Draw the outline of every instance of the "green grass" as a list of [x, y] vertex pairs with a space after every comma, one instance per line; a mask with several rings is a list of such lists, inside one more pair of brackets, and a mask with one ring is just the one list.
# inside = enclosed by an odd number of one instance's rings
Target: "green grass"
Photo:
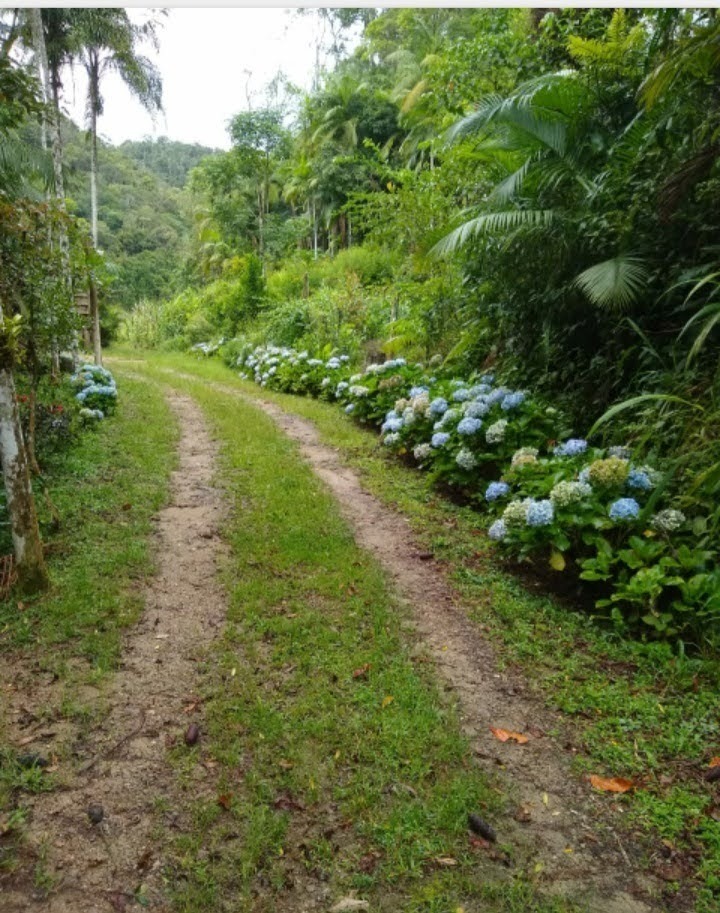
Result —
[[365, 486], [385, 502], [403, 511], [420, 541], [445, 565], [451, 580], [464, 596], [472, 617], [497, 646], [501, 662], [520, 671], [541, 698], [567, 715], [578, 747], [577, 770], [633, 778], [640, 788], [622, 798], [629, 823], [651, 835], [660, 856], [672, 847], [697, 874], [697, 913], [715, 912], [720, 896], [720, 826], [716, 788], [701, 779], [710, 757], [720, 755], [720, 719], [718, 715], [720, 664], [716, 657], [692, 658], [661, 644], [624, 640], [594, 623], [588, 616], [536, 590], [503, 567], [482, 531], [485, 521], [477, 513], [444, 500], [429, 486], [427, 477], [384, 455], [376, 436], [361, 429], [331, 404], [264, 391], [242, 380], [217, 360], [153, 354], [148, 371], [161, 378], [163, 369], [174, 369], [237, 388], [254, 397], [260, 396], [313, 421], [325, 442], [337, 448], [345, 461], [359, 471]]
[[[78, 440], [43, 466], [46, 484], [62, 520], [61, 529], [53, 531], [40, 500], [42, 528], [52, 583], [50, 591], [34, 599], [10, 598], [0, 604], [0, 663], [12, 662], [19, 671], [56, 680], [54, 701], [36, 710], [49, 720], [71, 720], [80, 731], [103, 711], [101, 692], [95, 690], [92, 702], [82, 696], [81, 685], [101, 685], [104, 676], [118, 664], [122, 630], [136, 620], [142, 608], [141, 583], [153, 569], [151, 517], [166, 500], [170, 472], [175, 464], [176, 424], [158, 387], [118, 375], [119, 401], [117, 412], [95, 429], [84, 431]], [[0, 716], [0, 835], [6, 827], [9, 832], [0, 841], [0, 874], [14, 866], [24, 824], [23, 795], [53, 787], [53, 776], [36, 767], [23, 767], [8, 745]], [[61, 753], [69, 747], [54, 746]]]
[[[230, 910], [259, 912], [303, 908], [298, 881], [326, 894], [325, 908], [352, 891], [369, 900], [373, 910], [413, 913], [481, 909], [493, 913], [558, 913], [572, 909], [565, 901], [542, 901], [528, 879], [511, 874], [468, 838], [467, 814], [474, 811], [494, 821], [505, 806], [497, 785], [484, 777], [472, 760], [470, 747], [461, 735], [454, 705], [440, 692], [377, 563], [356, 545], [332, 498], [298, 456], [295, 447], [266, 416], [236, 398], [219, 395], [205, 385], [171, 381], [198, 398], [221, 442], [221, 480], [235, 508], [225, 531], [233, 553], [225, 576], [230, 598], [228, 627], [209, 659], [203, 690], [209, 730], [198, 747], [173, 750], [180, 781], [193, 790], [199, 763], [210, 761], [218, 782], [193, 804], [193, 827], [177, 841], [173, 866], [168, 875], [178, 911]], [[451, 856], [458, 864], [448, 868], [437, 861]], [[367, 664], [367, 676], [352, 675]]]

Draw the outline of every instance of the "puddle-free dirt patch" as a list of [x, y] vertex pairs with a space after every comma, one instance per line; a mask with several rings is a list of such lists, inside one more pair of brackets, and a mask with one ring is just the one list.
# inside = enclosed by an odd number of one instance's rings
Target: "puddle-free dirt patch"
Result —
[[[157, 821], [170, 829], [182, 823], [185, 800], [168, 759], [168, 747], [182, 739], [190, 723], [202, 724], [200, 705], [192, 699], [198, 685], [197, 662], [220, 630], [225, 614], [225, 597], [216, 579], [217, 564], [222, 555], [218, 529], [223, 517], [222, 493], [213, 487], [216, 448], [199, 407], [188, 397], [173, 393], [167, 398], [181, 425], [179, 468], [171, 476], [171, 503], [157, 516], [157, 573], [148, 586], [144, 616], [126, 637], [121, 668], [114, 676], [104, 696], [108, 711], [99, 726], [89, 732], [73, 770], [57, 772], [66, 787], [31, 799], [26, 848], [35, 861], [35, 878], [24, 873], [0, 890], [1, 913], [41, 910], [45, 913], [100, 913], [123, 910], [138, 900], [156, 910], [166, 910], [162, 878], [164, 848]], [[21, 705], [32, 710], [38, 698], [30, 692], [20, 696]]]

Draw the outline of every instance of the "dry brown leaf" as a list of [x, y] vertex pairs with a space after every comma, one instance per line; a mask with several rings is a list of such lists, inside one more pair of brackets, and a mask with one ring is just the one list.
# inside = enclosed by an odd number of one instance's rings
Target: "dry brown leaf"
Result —
[[711, 758], [708, 764], [708, 767], [712, 768], [713, 767], [720, 766], [720, 756], [716, 756], [712, 758]]
[[494, 727], [490, 727], [490, 730], [497, 739], [502, 742], [513, 741], [519, 744], [524, 744], [529, 741], [529, 737], [523, 734]]
[[592, 786], [601, 791], [619, 793], [624, 793], [634, 788], [634, 782], [628, 779], [620, 777], [610, 778], [604, 778], [597, 775], [590, 775], [589, 780]]
[[230, 809], [232, 801], [232, 794], [222, 794], [217, 797], [217, 802], [221, 807], [227, 811]]
[[362, 679], [366, 678], [368, 674], [371, 667], [371, 663], [366, 663], [361, 666], [355, 669], [352, 674], [353, 679]]
[[448, 856], [441, 856], [439, 857], [435, 857], [435, 861], [439, 866], [446, 867], [453, 867], [459, 865], [456, 859], [452, 857]]
[[350, 897], [346, 897], [337, 902], [331, 909], [330, 913], [348, 913], [348, 911], [365, 910], [369, 909], [369, 902], [367, 901]]
[[394, 700], [394, 696], [388, 695], [383, 699], [382, 703], [382, 707], [383, 709], [390, 705]]
[[282, 759], [278, 762], [280, 767], [286, 770], [292, 769], [294, 765], [290, 760]]

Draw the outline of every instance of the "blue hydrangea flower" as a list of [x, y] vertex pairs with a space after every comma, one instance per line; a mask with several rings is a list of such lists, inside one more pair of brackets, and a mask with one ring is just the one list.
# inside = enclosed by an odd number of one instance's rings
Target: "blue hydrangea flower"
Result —
[[454, 391], [452, 395], [453, 401], [458, 402], [464, 402], [470, 399], [471, 395], [469, 391], [465, 388], [459, 388]]
[[412, 399], [421, 395], [429, 392], [429, 388], [425, 386], [412, 386], [409, 392], [408, 397]]
[[355, 409], [355, 403], [351, 403], [346, 406], [344, 410], [346, 414], [351, 414]]
[[460, 435], [469, 436], [478, 432], [482, 426], [482, 420], [478, 418], [468, 417], [467, 416], [458, 423], [457, 430]]
[[440, 397], [438, 397], [430, 403], [429, 411], [432, 416], [441, 416], [448, 410], [448, 404], [446, 400]]
[[507, 527], [505, 523], [502, 519], [498, 519], [489, 527], [488, 534], [489, 538], [495, 541], [502, 541], [507, 535]]
[[649, 475], [645, 470], [636, 468], [630, 470], [626, 483], [629, 488], [645, 491], [650, 491], [653, 487], [653, 483]]
[[488, 486], [485, 493], [485, 499], [489, 502], [495, 501], [508, 495], [510, 491], [510, 487], [507, 483], [500, 481], [495, 482], [491, 482]]
[[443, 432], [438, 432], [433, 435], [431, 439], [431, 443], [432, 447], [437, 448], [444, 446], [450, 438], [450, 434]]
[[381, 426], [381, 432], [384, 433], [388, 432], [395, 433], [400, 431], [403, 427], [403, 419], [396, 416], [396, 417], [387, 419]]
[[526, 521], [528, 526], [533, 527], [538, 527], [550, 525], [554, 517], [554, 509], [551, 500], [541, 500], [539, 501], [533, 501], [527, 506]]
[[451, 423], [460, 419], [462, 414], [459, 409], [449, 408], [435, 425], [435, 430], [440, 430], [446, 427]]
[[495, 379], [494, 374], [490, 373], [482, 375], [480, 379], [481, 383], [489, 385], [493, 384]]
[[509, 411], [516, 408], [524, 402], [525, 398], [525, 394], [520, 391], [515, 391], [517, 392], [508, 393], [503, 399], [501, 403], [501, 409], [505, 411]]
[[490, 408], [485, 402], [479, 401], [475, 401], [471, 402], [468, 402], [465, 407], [465, 416], [473, 418], [479, 418], [487, 414]]
[[470, 388], [471, 397], [476, 398], [483, 396], [491, 391], [491, 387], [487, 384], [481, 383]]
[[397, 433], [390, 433], [385, 436], [383, 442], [387, 446], [393, 446], [400, 442], [400, 435]]
[[640, 506], [634, 498], [620, 498], [611, 504], [609, 511], [609, 515], [610, 519], [618, 521], [627, 521], [635, 519], [639, 516], [640, 510]]
[[[583, 439], [576, 439], [572, 438], [556, 446], [553, 451], [556, 456], [566, 456], [571, 457], [579, 455], [583, 453], [587, 450], [587, 441]], [[581, 481], [586, 481], [585, 479], [581, 479]]]
[[487, 396], [486, 401], [489, 405], [493, 405], [502, 401], [507, 396], [510, 391], [504, 387], [498, 387], [489, 394]]
[[590, 484], [590, 470], [589, 466], [587, 466], [581, 470], [578, 475], [578, 480], [585, 484]]

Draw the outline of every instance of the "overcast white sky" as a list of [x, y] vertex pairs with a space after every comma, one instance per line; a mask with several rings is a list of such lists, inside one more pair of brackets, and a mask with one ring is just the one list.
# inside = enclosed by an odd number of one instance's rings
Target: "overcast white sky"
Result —
[[[246, 90], [260, 97], [262, 88], [281, 70], [293, 83], [310, 88], [315, 62], [315, 45], [321, 26], [316, 12], [311, 10], [300, 16], [295, 9], [269, 8], [173, 8], [163, 17], [159, 33], [160, 49], [145, 48], [145, 53], [161, 68], [165, 114], [158, 115], [156, 125], [114, 74], [107, 75], [103, 84], [106, 110], [99, 123], [101, 135], [116, 144], [128, 139], [140, 139], [146, 135], [166, 135], [173, 139], [228, 149], [226, 122], [234, 113], [247, 108]], [[80, 72], [65, 83], [65, 103], [69, 113], [79, 125], [83, 122], [85, 85]], [[148, 9], [129, 9], [132, 19], [147, 17]]]

